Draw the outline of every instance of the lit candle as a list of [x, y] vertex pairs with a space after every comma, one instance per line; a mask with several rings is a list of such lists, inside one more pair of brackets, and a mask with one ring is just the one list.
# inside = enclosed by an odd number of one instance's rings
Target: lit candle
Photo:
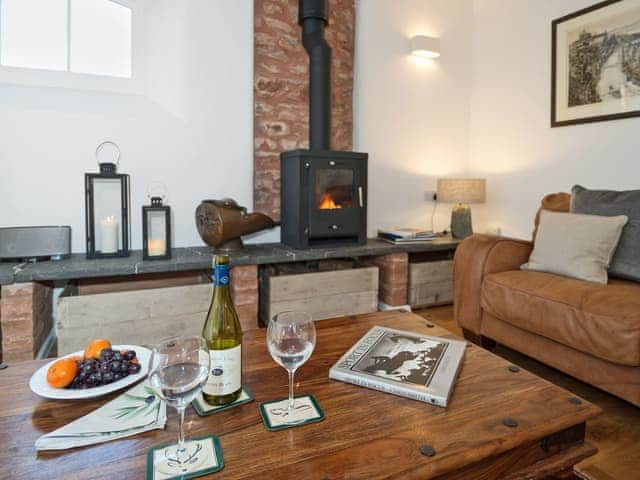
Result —
[[101, 243], [99, 250], [103, 253], [116, 253], [118, 250], [118, 222], [114, 216], [110, 216], [100, 221]]
[[166, 245], [165, 240], [161, 239], [148, 239], [148, 254], [151, 256], [160, 256], [165, 255], [166, 251]]

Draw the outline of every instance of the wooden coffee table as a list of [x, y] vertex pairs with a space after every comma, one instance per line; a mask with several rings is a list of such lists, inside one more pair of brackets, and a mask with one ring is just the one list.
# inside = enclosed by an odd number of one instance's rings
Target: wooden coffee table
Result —
[[[599, 408], [524, 370], [510, 371], [508, 362], [472, 344], [469, 348], [450, 403], [447, 409], [327, 379], [330, 366], [374, 324], [453, 338], [451, 333], [413, 314], [389, 312], [319, 321], [317, 347], [309, 362], [296, 373], [297, 391], [313, 393], [327, 416], [322, 422], [276, 432], [266, 431], [258, 413], [258, 402], [286, 396], [287, 373], [275, 364], [266, 350], [264, 329], [244, 333], [244, 379], [254, 393], [257, 401], [201, 419], [189, 408], [186, 420], [187, 435], [192, 437], [215, 433], [220, 437], [225, 463], [225, 470], [206, 478], [245, 479], [278, 479], [405, 478], [488, 479], [492, 478], [535, 479], [570, 470], [574, 464], [596, 452], [595, 448], [584, 442], [585, 422], [601, 413]], [[49, 432], [95, 409], [112, 396], [94, 401], [50, 401], [39, 398], [29, 391], [28, 378], [44, 361], [34, 361], [11, 365], [0, 373], [0, 478], [33, 479], [144, 479], [147, 449], [176, 439], [177, 423], [175, 412], [170, 409], [166, 431], [159, 430], [105, 444], [61, 452], [36, 453], [33, 442], [43, 433]]]

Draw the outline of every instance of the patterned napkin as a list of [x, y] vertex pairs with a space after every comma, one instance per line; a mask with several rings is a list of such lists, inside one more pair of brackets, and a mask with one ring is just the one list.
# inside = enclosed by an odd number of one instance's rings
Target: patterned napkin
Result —
[[155, 429], [163, 429], [166, 423], [166, 405], [157, 396], [146, 379], [123, 394], [90, 413], [50, 433], [41, 436], [35, 443], [36, 450], [60, 450], [96, 444], [126, 437]]

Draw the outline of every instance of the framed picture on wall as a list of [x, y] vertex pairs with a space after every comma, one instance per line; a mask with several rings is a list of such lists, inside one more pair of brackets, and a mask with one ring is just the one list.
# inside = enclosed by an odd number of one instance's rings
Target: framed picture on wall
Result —
[[635, 117], [640, 115], [640, 0], [608, 0], [552, 21], [552, 88], [551, 127]]

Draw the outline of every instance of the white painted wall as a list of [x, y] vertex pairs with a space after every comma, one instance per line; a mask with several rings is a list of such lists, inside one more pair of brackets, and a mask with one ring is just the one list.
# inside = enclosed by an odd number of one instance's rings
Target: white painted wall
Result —
[[[591, 0], [472, 0], [362, 0], [358, 2], [354, 128], [356, 149], [369, 152], [369, 234], [384, 225], [428, 226], [432, 204], [424, 199], [438, 176], [468, 174], [488, 177], [488, 204], [473, 207], [477, 232], [500, 225], [504, 234], [529, 237], [534, 212], [543, 193], [568, 190], [575, 182], [593, 187], [638, 188], [640, 165], [635, 158], [640, 118], [553, 129], [549, 128], [550, 66], [550, 20], [586, 6]], [[159, 179], [167, 184], [174, 215], [176, 245], [200, 245], [192, 214], [200, 199], [230, 195], [245, 205], [252, 205], [252, 0], [192, 0], [185, 2], [158, 0], [146, 3], [147, 81], [144, 95], [135, 95], [0, 85], [0, 225], [72, 224], [74, 251], [84, 250], [83, 173], [96, 169], [92, 151], [104, 138], [118, 142], [123, 150], [122, 170], [132, 176], [133, 248], [141, 247], [140, 206], [145, 202], [148, 183]], [[438, 36], [442, 41], [442, 58], [435, 61], [421, 61], [409, 55], [408, 39], [417, 33]], [[450, 207], [440, 205], [435, 228], [446, 228]], [[277, 240], [277, 230], [253, 240]]]
[[469, 174], [487, 177], [488, 201], [486, 205], [473, 207], [476, 230], [486, 230], [500, 226], [504, 234], [526, 238], [530, 237], [534, 215], [544, 194], [559, 191], [568, 191], [575, 182], [588, 187], [618, 189], [639, 188], [640, 166], [638, 159], [638, 134], [640, 130], [640, 118], [556, 128], [550, 128], [551, 20], [593, 4], [593, 0], [474, 0], [473, 37], [473, 73], [471, 111]]
[[73, 251], [84, 251], [84, 172], [97, 170], [93, 153], [100, 141], [110, 139], [118, 143], [122, 149], [121, 171], [131, 175], [133, 248], [141, 248], [141, 205], [147, 202], [146, 191], [150, 182], [161, 181], [167, 185], [174, 214], [175, 241], [178, 246], [202, 245], [194, 224], [194, 210], [201, 199], [229, 196], [250, 207], [252, 201], [252, 117], [253, 2], [248, 0], [192, 0], [186, 1], [154, 0], [145, 4], [148, 69], [146, 95], [109, 94], [86, 91], [0, 85], [0, 226], [64, 224], [73, 225]]
[[[96, 169], [93, 152], [98, 143], [108, 138], [118, 143], [122, 150], [121, 171], [131, 174], [133, 248], [141, 248], [140, 206], [147, 201], [146, 189], [153, 180], [166, 183], [174, 216], [176, 246], [201, 245], [192, 216], [200, 199], [230, 196], [249, 207], [252, 203], [252, 124], [253, 2], [249, 0], [191, 0], [187, 2], [156, 0], [144, 4], [146, 83], [142, 96], [66, 89], [0, 85], [0, 226], [56, 224], [72, 224], [74, 251], [84, 251], [84, 226], [83, 173]], [[425, 201], [425, 191], [435, 189], [435, 177], [462, 172], [467, 162], [468, 144], [471, 10], [465, 0], [369, 0], [359, 3], [357, 31], [357, 55], [355, 121], [355, 146], [370, 153], [370, 234], [383, 225], [428, 226], [431, 203]], [[443, 58], [436, 62], [421, 62], [409, 56], [408, 39], [417, 33], [443, 37]], [[440, 206], [437, 227], [447, 226], [449, 208]], [[256, 236], [251, 241], [278, 241], [277, 230]]]
[[[470, 98], [472, 9], [468, 0], [360, 0], [358, 4], [356, 34], [355, 109], [354, 113], [355, 149], [369, 153], [369, 234], [374, 235], [380, 226], [412, 226], [429, 228], [432, 203], [425, 201], [427, 191], [435, 191], [436, 177], [458, 175], [466, 171], [469, 151], [469, 106]], [[425, 60], [409, 56], [409, 39], [417, 34], [441, 37], [442, 57], [437, 60]], [[449, 225], [450, 206], [439, 205], [436, 217], [436, 229], [444, 229]]]

